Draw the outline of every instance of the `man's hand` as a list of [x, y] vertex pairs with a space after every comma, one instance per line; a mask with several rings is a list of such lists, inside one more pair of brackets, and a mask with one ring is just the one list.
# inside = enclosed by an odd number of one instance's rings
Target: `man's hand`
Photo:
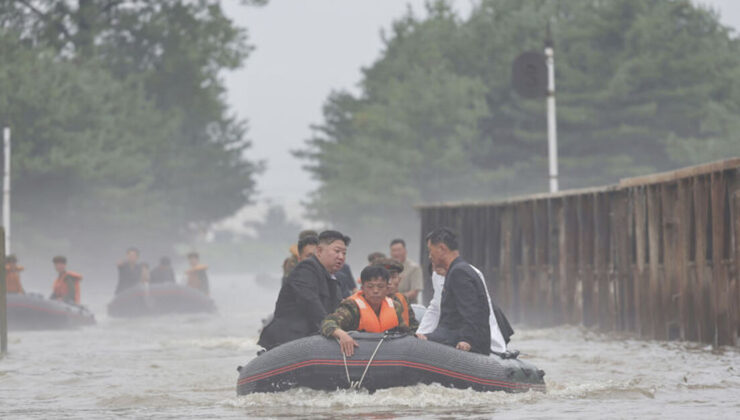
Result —
[[471, 345], [468, 343], [464, 341], [460, 341], [462, 342], [457, 343], [456, 348], [463, 351], [470, 351], [471, 349]]
[[423, 340], [427, 340], [427, 338], [424, 334], [418, 333], [417, 332], [416, 337], [419, 339]]
[[354, 353], [354, 348], [359, 346], [358, 344], [348, 333], [341, 329], [336, 329], [331, 335], [339, 340], [339, 345], [341, 350], [347, 357], [351, 357]]

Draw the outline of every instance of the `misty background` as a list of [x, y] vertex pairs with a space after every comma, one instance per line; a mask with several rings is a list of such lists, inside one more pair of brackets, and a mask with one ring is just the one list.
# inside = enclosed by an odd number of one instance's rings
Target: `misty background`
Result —
[[182, 272], [185, 252], [198, 250], [214, 272], [277, 272], [300, 228], [336, 227], [353, 237], [349, 261], [358, 273], [369, 251], [385, 251], [392, 237], [406, 238], [413, 260], [420, 255], [418, 221], [412, 205], [424, 202], [491, 199], [546, 191], [545, 101], [521, 99], [510, 86], [510, 63], [520, 52], [542, 49], [545, 21], [552, 18], [555, 43], [561, 189], [613, 183], [622, 177], [645, 174], [737, 155], [740, 102], [740, 4], [733, 1], [531, 1], [497, 0], [436, 2], [383, 0], [159, 1], [123, 2], [43, 0], [22, 2], [0, 1], [0, 122], [13, 128], [12, 201], [13, 250], [27, 269], [23, 279], [28, 289], [49, 290], [53, 278], [52, 255], [66, 254], [71, 268], [86, 275], [85, 287], [114, 289], [115, 265], [129, 245], [141, 247], [143, 259], [153, 265], [161, 255], [171, 255]]

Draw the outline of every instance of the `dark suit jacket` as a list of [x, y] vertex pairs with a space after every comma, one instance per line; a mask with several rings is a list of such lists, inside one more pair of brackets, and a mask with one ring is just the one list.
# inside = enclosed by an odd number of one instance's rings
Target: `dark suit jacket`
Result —
[[323, 267], [316, 257], [312, 256], [298, 264], [288, 276], [280, 291], [275, 307], [274, 318], [263, 330], [258, 343], [268, 350], [286, 342], [318, 333], [321, 323], [327, 314], [334, 312], [340, 303], [341, 295], [338, 281]]
[[458, 331], [460, 341], [467, 341], [471, 346], [471, 351], [483, 354], [490, 354], [490, 330], [489, 317], [490, 311], [486, 293], [480, 278], [465, 261], [458, 257], [451, 264], [446, 276], [440, 306], [440, 316], [438, 328], [449, 331]]

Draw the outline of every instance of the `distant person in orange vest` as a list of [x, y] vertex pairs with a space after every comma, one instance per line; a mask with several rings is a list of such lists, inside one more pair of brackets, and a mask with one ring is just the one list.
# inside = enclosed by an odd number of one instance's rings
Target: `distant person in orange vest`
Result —
[[352, 330], [379, 333], [398, 328], [403, 331], [413, 332], [405, 322], [403, 318], [403, 308], [398, 302], [387, 296], [390, 274], [384, 267], [377, 265], [365, 267], [361, 273], [362, 286], [360, 292], [342, 301], [336, 311], [326, 317], [321, 325], [320, 331], [323, 336], [337, 339], [342, 352], [347, 356], [352, 356], [358, 344], [347, 332]]
[[53, 285], [53, 292], [49, 299], [61, 300], [68, 303], [79, 305], [80, 303], [80, 282], [82, 279], [82, 275], [67, 270], [67, 259], [63, 256], [55, 256], [52, 261], [58, 274], [57, 278]]
[[200, 264], [198, 252], [192, 252], [187, 255], [190, 267], [186, 272], [187, 280], [187, 285], [198, 290], [207, 295], [209, 294], [209, 280], [206, 271], [208, 267], [206, 265]]
[[22, 286], [20, 279], [20, 272], [25, 269], [21, 266], [17, 265], [18, 261], [16, 255], [10, 255], [6, 257], [6, 290], [8, 294], [24, 294], [25, 292]]
[[[290, 246], [289, 250], [290, 256], [285, 259], [282, 265], [283, 273], [283, 282], [301, 260], [306, 258], [301, 258], [297, 243]], [[314, 237], [318, 238], [318, 233], [314, 230], [304, 230], [299, 233], [298, 240], [299, 242], [305, 238], [310, 237]]]

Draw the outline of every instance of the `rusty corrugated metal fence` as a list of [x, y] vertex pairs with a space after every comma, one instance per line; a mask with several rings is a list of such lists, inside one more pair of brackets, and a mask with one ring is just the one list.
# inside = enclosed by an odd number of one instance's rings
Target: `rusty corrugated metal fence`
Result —
[[[740, 286], [737, 281], [740, 270], [740, 157], [660, 174], [622, 180], [618, 185], [537, 195], [490, 203], [457, 203], [419, 206], [422, 229], [422, 263], [425, 268], [428, 262], [423, 236], [436, 227], [447, 226], [458, 231], [462, 256], [483, 271], [498, 303], [514, 321], [534, 326], [548, 326], [566, 323], [597, 327], [602, 330], [620, 330], [633, 332], [647, 338], [664, 339], [678, 338], [721, 345], [736, 344], [740, 322]], [[431, 296], [431, 280], [425, 273], [425, 300]]]

